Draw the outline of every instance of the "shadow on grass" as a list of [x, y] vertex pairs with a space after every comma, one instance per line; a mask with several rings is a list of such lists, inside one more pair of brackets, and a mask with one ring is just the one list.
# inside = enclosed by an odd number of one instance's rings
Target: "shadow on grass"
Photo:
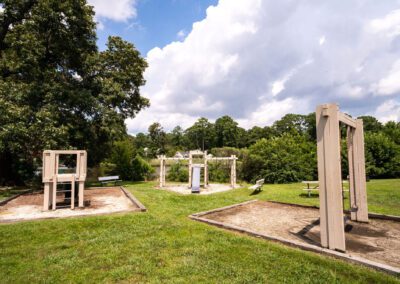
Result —
[[306, 193], [302, 193], [298, 195], [303, 198], [319, 198], [319, 194], [317, 193], [312, 193], [310, 194]]
[[250, 192], [250, 196], [258, 195], [258, 194], [262, 192], [261, 188], [260, 190], [254, 190], [251, 194]]

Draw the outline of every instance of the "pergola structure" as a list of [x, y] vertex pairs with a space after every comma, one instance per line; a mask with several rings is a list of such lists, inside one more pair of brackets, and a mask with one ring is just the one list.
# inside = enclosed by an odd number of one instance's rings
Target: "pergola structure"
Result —
[[[84, 183], [86, 178], [87, 168], [87, 153], [83, 150], [45, 150], [43, 153], [43, 161], [42, 180], [44, 184], [44, 194], [43, 211], [48, 211], [51, 205], [52, 210], [56, 210], [57, 183], [71, 183], [71, 209], [74, 209], [75, 205], [75, 182], [78, 182], [79, 186], [79, 193], [78, 197], [79, 201], [79, 207], [84, 207]], [[76, 168], [75, 173], [59, 173], [59, 161], [60, 155], [76, 155]]]
[[365, 167], [364, 146], [363, 123], [362, 119], [354, 119], [343, 113], [339, 112], [339, 107], [335, 104], [326, 104], [317, 106], [316, 113], [317, 139], [318, 167], [318, 172], [320, 197], [320, 222], [321, 246], [327, 248], [344, 252], [346, 248], [345, 243], [342, 190], [340, 143], [340, 133], [339, 122], [347, 126], [347, 139], [349, 174], [350, 197], [351, 209], [351, 220], [362, 222], [368, 222], [368, 216]]
[[[166, 160], [177, 160], [175, 161], [183, 160], [188, 160], [188, 171], [189, 175], [188, 186], [190, 189], [192, 186], [192, 168], [195, 166], [199, 166], [204, 169], [204, 187], [207, 187], [209, 185], [209, 181], [208, 162], [211, 161], [230, 161], [230, 184], [233, 189], [236, 185], [236, 162], [237, 158], [236, 155], [232, 155], [229, 157], [213, 157], [207, 154], [207, 151], [194, 150], [189, 152], [189, 158], [183, 158], [185, 157], [179, 158], [167, 157], [164, 155], [159, 156], [160, 164], [160, 188], [165, 187], [166, 183], [165, 179], [166, 177]], [[195, 159], [199, 159], [199, 156], [203, 163], [198, 164], [194, 164], [193, 161]]]

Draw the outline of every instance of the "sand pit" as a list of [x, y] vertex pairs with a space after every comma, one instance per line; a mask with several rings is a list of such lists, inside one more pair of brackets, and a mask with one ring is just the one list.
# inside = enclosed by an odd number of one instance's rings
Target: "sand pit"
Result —
[[[120, 212], [143, 211], [144, 206], [128, 193], [126, 194], [122, 188], [118, 187], [113, 187], [111, 188], [106, 188], [86, 189], [84, 198], [85, 202], [85, 208], [76, 208], [73, 210], [69, 208], [64, 208], [53, 211], [43, 211], [43, 193], [32, 193], [22, 195], [10, 201], [6, 204], [0, 207], [0, 222], [10, 222], [28, 220], [70, 217], [92, 215], [106, 214]], [[58, 195], [57, 200], [58, 205], [63, 199], [63, 195]]]
[[[194, 194], [206, 195], [215, 193], [228, 191], [234, 189], [228, 184], [209, 184], [207, 188], [200, 187], [200, 193], [196, 193]], [[161, 190], [165, 190], [172, 191], [178, 193], [187, 195], [192, 193], [190, 188], [188, 188], [187, 184], [174, 184], [176, 185], [171, 184], [159, 189]], [[234, 188], [240, 188], [239, 184]]]
[[[234, 226], [272, 237], [281, 238], [296, 242], [320, 247], [319, 209], [261, 201], [257, 201], [207, 214], [201, 213], [193, 216], [202, 216], [200, 218], [215, 221], [228, 225]], [[400, 269], [400, 221], [370, 219], [370, 223], [359, 223], [351, 221], [346, 216], [345, 227], [345, 232], [347, 254], [356, 256], [395, 267]]]

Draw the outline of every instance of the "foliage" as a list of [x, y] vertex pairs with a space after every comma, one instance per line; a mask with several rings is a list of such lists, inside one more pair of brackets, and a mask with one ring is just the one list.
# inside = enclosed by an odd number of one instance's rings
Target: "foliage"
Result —
[[181, 163], [182, 162], [177, 162], [179, 163], [172, 164], [169, 170], [166, 178], [170, 181], [183, 182], [187, 182], [188, 180], [188, 166]]
[[365, 136], [366, 167], [367, 176], [378, 178], [396, 177], [400, 177], [400, 145], [395, 144], [391, 139], [382, 133], [367, 133]]
[[243, 150], [237, 148], [231, 147], [222, 147], [220, 148], [215, 148], [211, 149], [210, 153], [214, 156], [217, 157], [229, 157], [233, 155], [236, 155], [236, 157], [241, 158], [243, 153]]
[[[316, 130], [316, 123], [315, 112], [306, 115], [292, 114], [287, 114], [270, 126], [261, 127], [255, 126], [247, 131], [239, 127], [237, 123], [228, 116], [219, 117], [214, 124], [203, 118], [199, 119], [194, 125], [184, 130], [180, 127], [176, 127], [171, 133], [167, 133], [166, 149], [169, 156], [173, 156], [177, 151], [199, 149], [205, 149], [215, 156], [228, 156], [235, 154], [239, 159], [237, 166], [238, 178], [244, 180], [252, 182], [257, 179], [267, 177], [270, 182], [291, 182], [303, 179], [317, 179]], [[365, 151], [367, 166], [367, 175], [371, 178], [394, 178], [399, 177], [398, 162], [398, 147], [400, 147], [400, 123], [392, 121], [383, 124], [371, 116], [363, 116], [365, 140]], [[341, 145], [342, 177], [346, 178], [348, 174], [347, 147], [346, 142], [346, 128], [342, 125], [340, 129], [342, 138]], [[263, 139], [267, 141], [260, 143]], [[379, 136], [370, 136], [374, 134]]]
[[128, 140], [124, 140], [122, 141], [118, 141], [114, 143], [109, 161], [111, 163], [115, 165], [115, 174], [119, 175], [121, 179], [126, 180], [133, 180], [133, 173], [132, 160], [134, 156], [134, 149], [131, 142]]
[[210, 182], [226, 183], [230, 181], [230, 167], [228, 162], [226, 161], [214, 161], [208, 163], [209, 179]]
[[205, 118], [201, 118], [195, 122], [193, 126], [190, 127], [184, 132], [187, 137], [188, 144], [187, 146], [192, 149], [199, 149], [204, 150], [209, 149], [213, 147], [215, 138], [215, 134], [214, 125], [208, 121], [209, 120]]
[[113, 142], [126, 136], [124, 121], [127, 117], [134, 117], [138, 111], [149, 105], [148, 100], [140, 96], [139, 87], [144, 84], [143, 73], [147, 64], [133, 45], [117, 37], [109, 37], [106, 50], [99, 52], [96, 46], [95, 22], [93, 20], [94, 10], [83, 0], [68, 0], [64, 1], [52, 0], [7, 0], [2, 2], [3, 9], [0, 14], [0, 161], [8, 160], [1, 165], [0, 180], [9, 183], [22, 183], [31, 177], [35, 168], [41, 164], [41, 157], [43, 149], [64, 149], [75, 148], [88, 150], [89, 166], [97, 164], [109, 154]]
[[118, 175], [118, 171], [116, 169], [116, 164], [105, 161], [100, 163], [99, 172], [99, 176], [109, 176]]
[[139, 155], [135, 155], [137, 156], [132, 160], [132, 180], [135, 181], [139, 181], [148, 180], [155, 171], [153, 167], [145, 160]]
[[223, 117], [218, 118], [215, 123], [216, 145], [216, 147], [221, 147], [225, 146], [234, 147], [238, 147], [238, 135], [239, 137], [238, 123], [234, 121], [231, 117], [227, 116], [223, 116]]
[[148, 131], [149, 133], [150, 145], [149, 149], [151, 156], [155, 157], [156, 155], [163, 154], [165, 153], [166, 143], [166, 134], [163, 129], [160, 123], [154, 123], [149, 126]]
[[253, 181], [259, 178], [265, 178], [266, 182], [275, 183], [294, 182], [304, 180], [311, 180], [315, 178], [316, 159], [315, 157], [316, 147], [313, 143], [307, 142], [302, 136], [285, 133], [282, 136], [269, 139], [261, 139], [249, 148], [249, 155], [247, 159], [243, 164], [242, 171], [246, 172], [244, 175], [247, 180]]

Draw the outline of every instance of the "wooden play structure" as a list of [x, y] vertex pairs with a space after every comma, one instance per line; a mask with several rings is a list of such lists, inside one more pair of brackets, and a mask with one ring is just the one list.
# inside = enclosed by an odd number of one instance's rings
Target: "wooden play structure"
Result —
[[[159, 156], [160, 164], [160, 182], [159, 184], [160, 188], [165, 187], [166, 183], [165, 179], [166, 177], [166, 161], [171, 160], [177, 161], [182, 160], [188, 160], [188, 172], [189, 174], [188, 187], [192, 189], [193, 181], [193, 167], [202, 168], [204, 172], [204, 187], [208, 187], [209, 183], [208, 161], [229, 161], [230, 167], [230, 184], [232, 188], [236, 188], [236, 162], [237, 158], [234, 154], [229, 157], [213, 157], [212, 155], [208, 155], [206, 151], [194, 150], [189, 152], [189, 158], [181, 157], [166, 157], [165, 155]], [[193, 163], [194, 160], [198, 160], [200, 159], [202, 163]]]
[[[75, 206], [75, 183], [77, 182], [79, 187], [78, 202], [79, 207], [84, 207], [84, 183], [86, 178], [87, 168], [87, 155], [86, 151], [80, 150], [45, 150], [43, 153], [43, 161], [42, 180], [44, 184], [44, 193], [43, 210], [46, 211], [51, 207], [54, 211], [56, 208], [56, 201], [57, 193], [62, 191], [57, 191], [57, 184], [61, 183], [66, 184], [70, 183], [71, 187], [70, 206], [73, 210]], [[76, 162], [75, 173], [60, 173], [59, 166], [60, 155], [76, 155]]]
[[351, 220], [361, 222], [368, 222], [368, 216], [365, 167], [364, 148], [363, 121], [360, 119], [354, 119], [343, 113], [339, 112], [339, 107], [335, 104], [325, 104], [317, 106], [316, 113], [317, 139], [318, 167], [320, 211], [321, 245], [330, 249], [344, 252], [346, 250], [345, 241], [343, 210], [342, 187], [341, 167], [340, 144], [340, 132], [339, 123], [343, 123], [347, 128], [347, 139], [349, 174], [349, 181], [351, 210]]

